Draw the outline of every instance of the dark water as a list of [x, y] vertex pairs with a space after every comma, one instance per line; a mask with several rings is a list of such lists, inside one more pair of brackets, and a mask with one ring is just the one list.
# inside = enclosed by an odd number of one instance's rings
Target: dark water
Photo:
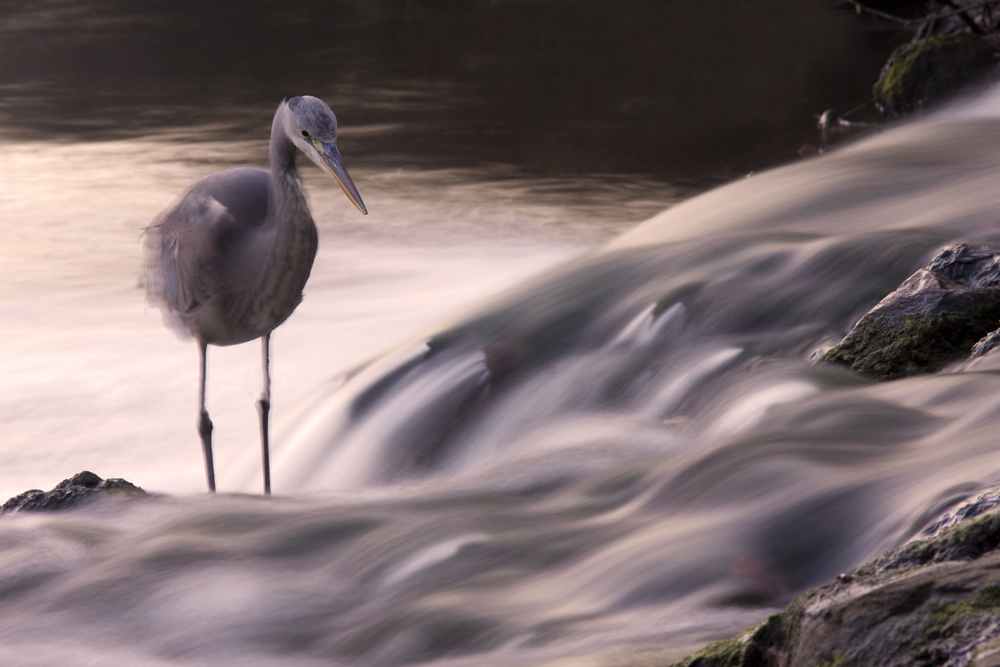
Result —
[[92, 0], [88, 2], [4, 0], [0, 5], [0, 131], [9, 137], [65, 141], [148, 134], [178, 127], [238, 139], [265, 134], [275, 105], [283, 96], [314, 94], [330, 101], [346, 128], [342, 148], [355, 164], [377, 166], [468, 167], [483, 163], [508, 163], [533, 174], [640, 173], [681, 184], [702, 186], [793, 159], [802, 143], [816, 143], [815, 115], [830, 107], [842, 112], [865, 102], [885, 57], [906, 35], [837, 6], [832, 0], [715, 0], [699, 2], [631, 0], [467, 1], [373, 0], [212, 2]]

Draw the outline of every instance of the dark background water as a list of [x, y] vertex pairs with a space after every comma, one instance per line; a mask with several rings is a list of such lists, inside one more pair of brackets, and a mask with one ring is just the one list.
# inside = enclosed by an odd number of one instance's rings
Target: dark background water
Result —
[[[818, 141], [814, 115], [828, 108], [844, 111], [869, 100], [871, 86], [890, 51], [908, 35], [889, 24], [875, 22], [829, 0], [434, 0], [336, 0], [211, 2], [204, 0], [88, 0], [0, 0], [0, 132], [7, 136], [45, 140], [84, 140], [192, 128], [214, 138], [253, 139], [267, 132], [269, 116], [282, 96], [311, 93], [329, 101], [346, 127], [342, 147], [353, 165], [439, 167], [508, 163], [529, 174], [635, 173], [702, 186], [795, 158], [801, 144]], [[916, 4], [897, 0], [889, 8]]]

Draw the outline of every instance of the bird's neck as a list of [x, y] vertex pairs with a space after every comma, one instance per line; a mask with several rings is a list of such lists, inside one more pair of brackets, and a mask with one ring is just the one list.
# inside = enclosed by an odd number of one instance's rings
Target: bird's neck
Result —
[[255, 262], [263, 283], [259, 293], [289, 294], [294, 297], [291, 301], [274, 298], [284, 306], [288, 306], [287, 313], [279, 308], [268, 316], [276, 323], [283, 321], [297, 304], [309, 275], [317, 249], [318, 235], [302, 191], [296, 161], [298, 149], [287, 136], [285, 118], [288, 109], [282, 103], [273, 120], [269, 155], [270, 165], [267, 220], [264, 227], [268, 232], [265, 244], [260, 246], [261, 254]]
[[286, 123], [287, 106], [283, 103], [276, 112], [273, 120], [270, 140], [269, 157], [270, 169], [273, 175], [277, 178], [285, 176], [295, 179], [298, 173], [296, 163], [298, 149], [288, 137], [285, 129]]
[[289, 227], [311, 226], [312, 222], [301, 188], [301, 183], [296, 162], [298, 149], [288, 136], [286, 130], [286, 122], [287, 106], [283, 103], [276, 112], [272, 125], [269, 156], [271, 178], [269, 180], [268, 224], [288, 231]]

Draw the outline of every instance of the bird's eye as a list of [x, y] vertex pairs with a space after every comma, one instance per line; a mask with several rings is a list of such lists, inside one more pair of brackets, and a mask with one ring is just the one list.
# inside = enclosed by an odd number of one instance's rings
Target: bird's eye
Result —
[[301, 134], [304, 138], [308, 138], [310, 137], [310, 133], [306, 130], [305, 129], [301, 129]]

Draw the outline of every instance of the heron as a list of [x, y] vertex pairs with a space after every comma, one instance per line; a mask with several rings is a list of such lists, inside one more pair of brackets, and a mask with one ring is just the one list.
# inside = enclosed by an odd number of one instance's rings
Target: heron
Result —
[[299, 150], [334, 179], [362, 214], [368, 212], [337, 148], [337, 119], [328, 105], [314, 96], [301, 96], [281, 101], [272, 121], [268, 170], [254, 166], [237, 166], [199, 180], [156, 217], [146, 230], [144, 284], [148, 300], [161, 309], [166, 323], [183, 337], [193, 337], [199, 348], [199, 412], [197, 427], [203, 449], [209, 493], [216, 489], [212, 447], [213, 425], [206, 407], [207, 345], [228, 346], [261, 339], [263, 390], [257, 403], [262, 451], [264, 494], [270, 494], [269, 436], [270, 386], [270, 337], [273, 330], [284, 322], [301, 302], [318, 247], [318, 233], [305, 198], [296, 162]]

